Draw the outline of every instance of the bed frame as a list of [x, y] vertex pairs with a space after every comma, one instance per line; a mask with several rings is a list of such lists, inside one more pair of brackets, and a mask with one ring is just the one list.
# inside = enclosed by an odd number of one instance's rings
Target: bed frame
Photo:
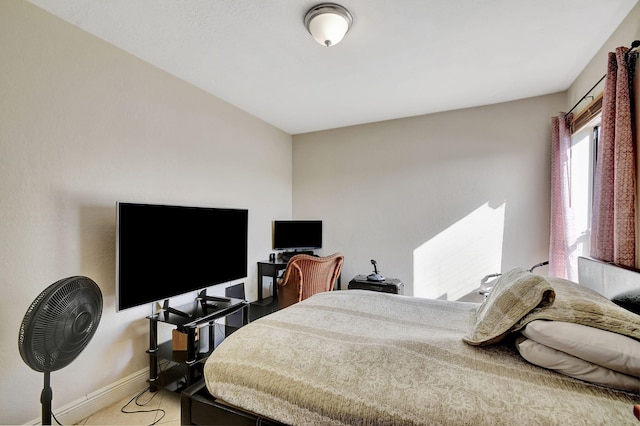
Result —
[[578, 268], [579, 284], [589, 288], [597, 292], [610, 299], [625, 292], [637, 289], [640, 270], [637, 269], [600, 261], [589, 257], [578, 257]]
[[261, 425], [274, 426], [283, 424], [243, 410], [239, 408], [223, 403], [211, 396], [206, 387], [204, 380], [203, 378], [185, 390], [181, 394], [181, 425]]
[[[181, 424], [186, 425], [283, 425], [282, 423], [272, 420], [225, 403], [209, 394], [203, 378], [182, 392], [181, 397]], [[580, 284], [597, 291], [608, 298], [620, 293], [637, 287], [639, 269], [626, 268], [585, 257], [580, 257], [578, 261]]]

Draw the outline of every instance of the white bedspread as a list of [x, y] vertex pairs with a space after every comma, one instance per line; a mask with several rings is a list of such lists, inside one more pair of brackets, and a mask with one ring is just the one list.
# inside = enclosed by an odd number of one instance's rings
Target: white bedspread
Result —
[[527, 363], [520, 357], [510, 341], [495, 346], [475, 347], [463, 343], [462, 337], [469, 327], [470, 312], [476, 304], [432, 300], [355, 290], [323, 293], [245, 326], [225, 340], [207, 360], [204, 369], [207, 386], [212, 395], [236, 406], [288, 424], [354, 424], [503, 425], [638, 424], [632, 413], [632, 403], [639, 403], [636, 396], [585, 383]]

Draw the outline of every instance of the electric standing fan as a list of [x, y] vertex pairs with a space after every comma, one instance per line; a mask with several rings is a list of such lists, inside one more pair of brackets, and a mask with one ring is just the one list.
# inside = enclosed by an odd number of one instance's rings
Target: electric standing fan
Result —
[[42, 412], [42, 424], [51, 425], [51, 413], [52, 390], [50, 386], [50, 373], [69, 365], [82, 351], [94, 335], [102, 315], [102, 294], [97, 284], [89, 278], [82, 276], [72, 276], [58, 281], [46, 288], [32, 303], [26, 313], [20, 327], [19, 336], [19, 352], [25, 363], [35, 371], [44, 373], [44, 387], [41, 394]]

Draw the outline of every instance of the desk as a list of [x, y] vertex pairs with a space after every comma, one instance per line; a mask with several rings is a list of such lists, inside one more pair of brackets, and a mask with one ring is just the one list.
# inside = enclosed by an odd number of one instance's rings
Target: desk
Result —
[[287, 263], [289, 263], [280, 259], [276, 259], [275, 261], [271, 261], [267, 260], [257, 262], [258, 276], [258, 301], [263, 300], [263, 276], [268, 276], [272, 278], [273, 292], [274, 298], [277, 298], [277, 277], [278, 271], [286, 269]]

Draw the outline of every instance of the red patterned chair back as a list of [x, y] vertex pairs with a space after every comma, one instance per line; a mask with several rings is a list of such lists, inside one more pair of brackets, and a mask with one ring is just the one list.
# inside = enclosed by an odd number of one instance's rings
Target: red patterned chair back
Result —
[[344, 259], [343, 255], [339, 253], [335, 253], [325, 257], [319, 257], [303, 254], [293, 256], [288, 263], [283, 277], [278, 283], [278, 297], [280, 309], [300, 301], [320, 292], [332, 291], [335, 283], [341, 272]]

